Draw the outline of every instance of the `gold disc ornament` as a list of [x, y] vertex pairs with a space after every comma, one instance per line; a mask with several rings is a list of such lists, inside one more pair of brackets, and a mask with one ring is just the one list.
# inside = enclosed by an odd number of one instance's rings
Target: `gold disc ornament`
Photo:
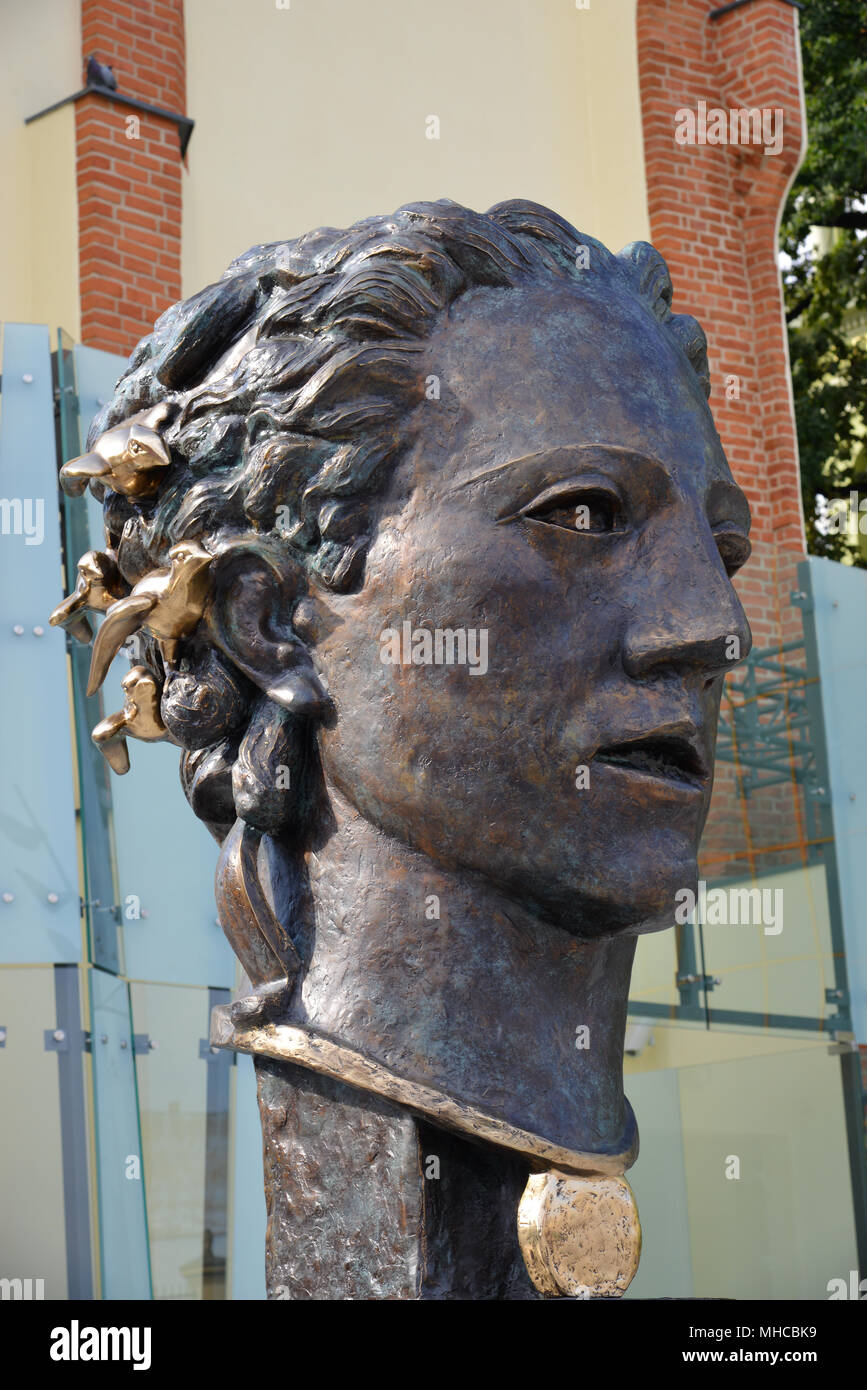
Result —
[[525, 1264], [536, 1290], [549, 1297], [614, 1298], [622, 1296], [638, 1269], [641, 1246], [641, 1231], [635, 1199], [627, 1182], [621, 1177], [567, 1175], [551, 1170], [530, 1176], [518, 1209], [518, 1237]]

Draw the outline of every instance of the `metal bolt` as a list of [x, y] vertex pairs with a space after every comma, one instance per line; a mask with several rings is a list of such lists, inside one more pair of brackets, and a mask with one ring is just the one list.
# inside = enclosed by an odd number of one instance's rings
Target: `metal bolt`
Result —
[[157, 1050], [158, 1046], [158, 1042], [155, 1040], [148, 1040], [148, 1049], [151, 1051]]
[[66, 1037], [65, 1031], [62, 1029], [55, 1029], [52, 1035], [55, 1042], [59, 1044], [63, 1042]]
[[108, 1044], [108, 1035], [104, 1033], [100, 1035], [100, 1040], [101, 1044]]
[[849, 797], [850, 801], [852, 802], [856, 801], [856, 793], [852, 792], [850, 792]]
[[121, 1039], [120, 1046], [122, 1050], [126, 1050], [128, 1047], [128, 1043], [126, 1039]]
[[44, 634], [44, 628], [41, 626], [35, 626], [33, 629], [33, 634], [37, 637], [42, 637]]
[[12, 630], [14, 635], [20, 636], [24, 634], [24, 627], [19, 624], [14, 625]]
[[22, 380], [24, 384], [32, 384], [34, 380], [33, 373], [25, 372], [22, 376]]
[[0, 1028], [0, 1044], [5, 1043], [7, 1036], [7, 1032], [6, 1028]]
[[5, 891], [2, 895], [2, 901], [8, 904], [14, 902], [14, 894]]
[[47, 895], [47, 899], [48, 903], [54, 905], [59, 902], [59, 897], [57, 893], [52, 892]]

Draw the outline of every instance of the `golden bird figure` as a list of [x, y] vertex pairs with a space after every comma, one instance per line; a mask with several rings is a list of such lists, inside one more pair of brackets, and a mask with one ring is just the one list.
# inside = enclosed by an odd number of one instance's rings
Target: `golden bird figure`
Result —
[[98, 480], [114, 491], [130, 497], [144, 497], [154, 494], [160, 487], [162, 471], [171, 463], [169, 451], [157, 431], [144, 423], [139, 421], [113, 427], [100, 436], [92, 451], [66, 462], [60, 472], [60, 483], [68, 496], [81, 496], [91, 481]]
[[197, 541], [188, 540], [174, 544], [168, 552], [169, 566], [152, 571], [137, 583], [129, 595], [112, 604], [94, 642], [87, 694], [93, 694], [102, 683], [111, 663], [124, 641], [144, 626], [159, 642], [166, 665], [174, 664], [179, 642], [193, 631], [202, 617], [208, 590], [208, 568], [213, 557]]
[[130, 735], [144, 741], [159, 741], [165, 737], [166, 731], [160, 712], [161, 688], [153, 672], [143, 665], [136, 665], [120, 681], [125, 697], [123, 709], [104, 718], [93, 730], [92, 738], [115, 772], [122, 775], [129, 771], [130, 764], [126, 736]]
[[54, 609], [49, 619], [50, 625], [62, 627], [83, 644], [89, 644], [93, 638], [93, 631], [85, 610], [105, 613], [110, 606], [128, 593], [128, 586], [119, 571], [116, 556], [113, 551], [101, 552], [92, 550], [85, 553], [78, 562], [76, 587], [71, 594]]

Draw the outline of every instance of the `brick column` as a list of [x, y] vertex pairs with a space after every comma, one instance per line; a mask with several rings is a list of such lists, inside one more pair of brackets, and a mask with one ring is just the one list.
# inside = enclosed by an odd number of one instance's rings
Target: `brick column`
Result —
[[[731, 465], [753, 508], [755, 537], [803, 554], [805, 541], [801, 510], [796, 432], [790, 390], [782, 291], [776, 258], [779, 217], [791, 181], [801, 159], [804, 125], [800, 91], [797, 10], [782, 0], [752, 0], [712, 20], [706, 0], [638, 0], [638, 48], [651, 236], [670, 266], [675, 288], [675, 309], [698, 316], [708, 336], [713, 383], [712, 407]], [[783, 110], [783, 147], [778, 155], [765, 154], [761, 146], [737, 144], [678, 144], [675, 139], [675, 113], [682, 107], [696, 112], [700, 100], [710, 107]], [[743, 580], [761, 605], [762, 591], [755, 565]], [[725, 378], [738, 377], [740, 398], [726, 399]]]
[[[783, 298], [777, 259], [779, 221], [787, 193], [801, 160], [805, 126], [801, 88], [797, 9], [784, 0], [754, 0], [714, 13], [708, 0], [637, 0], [637, 39], [651, 239], [667, 260], [675, 286], [674, 310], [695, 314], [708, 334], [714, 416], [733, 472], [749, 498], [753, 516], [754, 558], [735, 582], [748, 613], [757, 648], [774, 648], [801, 635], [801, 615], [788, 596], [797, 586], [796, 562], [806, 554], [801, 504], [797, 440], [791, 392]], [[702, 847], [707, 877], [803, 861], [805, 822], [802, 794], [790, 781], [755, 793], [747, 803], [738, 796], [734, 765], [718, 761], [711, 813]], [[784, 113], [781, 152], [767, 155], [762, 145], [735, 143], [678, 143], [675, 135], [679, 110], [698, 112], [699, 103], [726, 111], [754, 108]]]
[[[91, 93], [76, 103], [76, 136], [82, 341], [91, 346], [128, 354], [161, 313], [181, 296], [181, 158], [177, 126], [169, 119], [133, 109]], [[82, 0], [82, 55], [84, 67], [91, 53], [113, 68], [119, 93], [178, 114], [185, 114], [185, 52], [183, 0]]]

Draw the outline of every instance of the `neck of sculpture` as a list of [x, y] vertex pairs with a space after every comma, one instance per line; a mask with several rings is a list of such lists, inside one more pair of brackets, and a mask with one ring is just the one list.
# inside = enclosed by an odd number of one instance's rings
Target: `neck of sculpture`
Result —
[[307, 858], [307, 905], [301, 919], [287, 924], [307, 965], [294, 993], [287, 1020], [310, 1028], [368, 1056], [406, 1080], [433, 1088], [552, 1142], [589, 1153], [615, 1155], [628, 1149], [634, 1123], [622, 1091], [622, 1067], [627, 995], [636, 939], [622, 936], [585, 942], [530, 915], [479, 876], [442, 867], [376, 828], [335, 792], [331, 832]]

